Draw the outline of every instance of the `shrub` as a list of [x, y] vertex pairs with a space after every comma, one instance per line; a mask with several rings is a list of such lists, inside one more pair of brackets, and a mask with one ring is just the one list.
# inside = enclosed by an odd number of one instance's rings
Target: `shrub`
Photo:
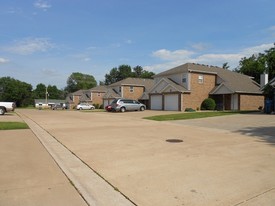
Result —
[[201, 105], [201, 110], [214, 110], [216, 106], [216, 105], [215, 101], [211, 98], [208, 98], [204, 100]]
[[99, 109], [99, 104], [93, 104], [95, 108], [95, 109]]
[[187, 108], [186, 107], [185, 112], [194, 112], [197, 111], [191, 108]]

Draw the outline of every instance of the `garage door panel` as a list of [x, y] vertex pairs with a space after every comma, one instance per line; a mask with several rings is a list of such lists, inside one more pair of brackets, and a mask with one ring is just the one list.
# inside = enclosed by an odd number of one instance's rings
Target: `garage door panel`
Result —
[[164, 110], [174, 111], [178, 111], [179, 109], [179, 95], [177, 94], [168, 94], [170, 95], [165, 95], [164, 98]]
[[151, 110], [162, 110], [162, 95], [152, 95], [151, 98]]

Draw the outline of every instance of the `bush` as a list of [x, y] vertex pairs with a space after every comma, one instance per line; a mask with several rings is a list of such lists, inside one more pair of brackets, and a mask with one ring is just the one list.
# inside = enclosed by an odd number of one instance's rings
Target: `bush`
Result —
[[185, 112], [195, 112], [197, 111], [191, 108], [187, 108], [186, 107]]
[[214, 110], [216, 106], [216, 105], [215, 101], [211, 98], [208, 98], [204, 100], [201, 105], [201, 110]]
[[99, 104], [94, 104], [92, 105], [96, 108], [94, 109], [99, 109]]

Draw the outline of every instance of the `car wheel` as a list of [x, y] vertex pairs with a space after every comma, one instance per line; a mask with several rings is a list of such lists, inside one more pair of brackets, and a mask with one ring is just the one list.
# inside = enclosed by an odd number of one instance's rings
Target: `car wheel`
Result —
[[126, 111], [125, 107], [123, 107], [119, 110], [122, 112], [125, 112]]
[[80, 107], [79, 110], [82, 110], [82, 107]]
[[2, 107], [0, 107], [0, 115], [4, 115], [5, 113], [5, 109]]
[[144, 111], [145, 109], [145, 107], [143, 105], [141, 108], [140, 106], [140, 111]]

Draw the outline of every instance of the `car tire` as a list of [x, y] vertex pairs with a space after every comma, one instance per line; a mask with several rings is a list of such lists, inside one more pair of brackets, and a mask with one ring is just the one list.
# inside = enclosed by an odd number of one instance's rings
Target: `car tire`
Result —
[[125, 112], [126, 111], [125, 107], [123, 107], [119, 110], [122, 112]]
[[140, 106], [140, 111], [144, 111], [145, 109], [143, 105], [141, 108]]
[[82, 110], [82, 107], [80, 107], [79, 110]]
[[1, 107], [0, 108], [0, 115], [4, 115], [5, 113], [5, 108]]

